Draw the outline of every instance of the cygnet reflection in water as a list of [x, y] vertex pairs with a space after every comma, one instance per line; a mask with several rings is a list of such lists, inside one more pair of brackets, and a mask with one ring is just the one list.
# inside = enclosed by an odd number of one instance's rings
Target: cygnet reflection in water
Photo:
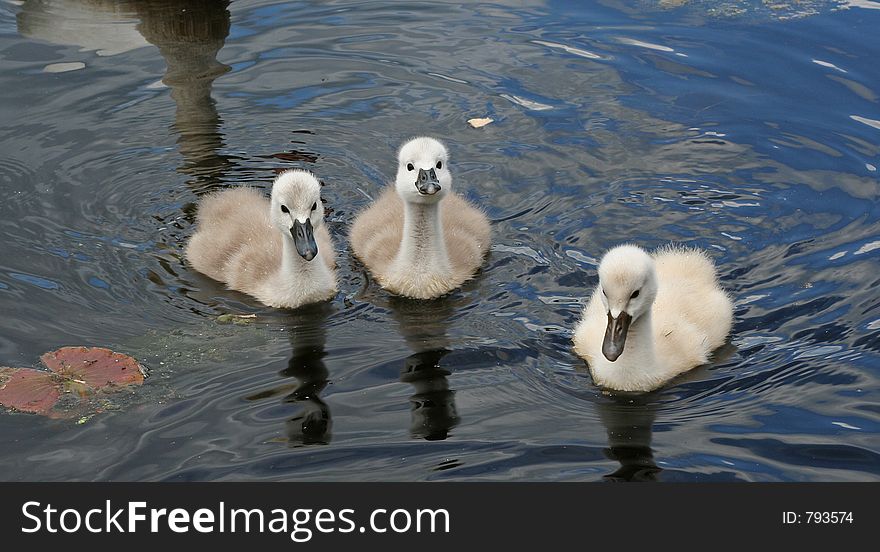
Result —
[[415, 392], [410, 398], [412, 420], [410, 428], [411, 435], [415, 438], [423, 438], [427, 440], [443, 440], [447, 438], [450, 430], [460, 422], [454, 400], [454, 391], [449, 388], [448, 377], [452, 373], [440, 366], [440, 361], [449, 351], [442, 349], [415, 353], [406, 358], [400, 377], [400, 381], [410, 384], [414, 387]]
[[[178, 135], [178, 145], [184, 162], [178, 171], [190, 177], [187, 185], [198, 193], [220, 186], [223, 175], [232, 169], [237, 158], [221, 153], [225, 146], [221, 130], [223, 123], [211, 94], [213, 82], [231, 68], [217, 60], [218, 52], [224, 45], [230, 30], [229, 0], [102, 0], [86, 2], [71, 0], [26, 0], [16, 18], [20, 34], [58, 44], [75, 45], [85, 50], [95, 50], [101, 55], [114, 55], [153, 44], [167, 64], [162, 83], [170, 88], [170, 95], [176, 107], [172, 128]], [[192, 204], [184, 209], [192, 211]]]
[[388, 306], [402, 336], [413, 353], [405, 359], [400, 374], [400, 381], [412, 385], [415, 391], [409, 400], [411, 405], [411, 419], [410, 432], [413, 438], [422, 438], [428, 440], [442, 440], [448, 438], [451, 430], [459, 424], [460, 420], [448, 378], [451, 372], [440, 366], [441, 359], [449, 352], [448, 328], [456, 306], [453, 298], [445, 298], [429, 301], [412, 300], [396, 296], [390, 298]]
[[653, 427], [657, 415], [656, 397], [622, 394], [600, 400], [597, 406], [601, 422], [605, 427], [608, 439], [608, 446], [605, 450], [607, 457], [620, 463], [620, 467], [613, 472], [604, 476], [608, 481], [656, 481], [662, 470], [655, 463], [651, 446]]
[[291, 446], [322, 444], [328, 444], [331, 440], [332, 419], [329, 407], [321, 398], [320, 394], [329, 383], [329, 371], [324, 362], [326, 338], [326, 321], [333, 309], [332, 305], [324, 303], [308, 306], [292, 311], [286, 319], [289, 327], [289, 337], [292, 349], [292, 355], [286, 368], [280, 371], [279, 375], [284, 378], [294, 378], [296, 383], [284, 383], [270, 389], [259, 392], [246, 397], [250, 402], [284, 395], [281, 402], [295, 406], [296, 411], [284, 424], [287, 441]]

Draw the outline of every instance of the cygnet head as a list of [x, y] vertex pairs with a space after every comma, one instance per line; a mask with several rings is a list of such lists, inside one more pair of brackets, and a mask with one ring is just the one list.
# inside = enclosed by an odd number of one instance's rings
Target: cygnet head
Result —
[[299, 255], [306, 261], [310, 261], [317, 256], [318, 250], [313, 231], [323, 224], [324, 209], [320, 196], [320, 182], [308, 171], [294, 169], [285, 171], [276, 177], [272, 187], [270, 220], [287, 237], [293, 241]]
[[445, 146], [437, 140], [429, 137], [419, 137], [406, 142], [399, 151], [398, 160], [399, 164], [396, 179], [396, 189], [399, 195], [407, 202], [428, 204], [438, 202], [451, 190], [452, 180], [448, 167], [448, 153]]
[[657, 285], [653, 259], [642, 249], [633, 245], [621, 245], [610, 250], [603, 257], [599, 266], [599, 291], [607, 313], [608, 320], [602, 348], [603, 355], [613, 363], [623, 352], [630, 325], [651, 309], [657, 292]]

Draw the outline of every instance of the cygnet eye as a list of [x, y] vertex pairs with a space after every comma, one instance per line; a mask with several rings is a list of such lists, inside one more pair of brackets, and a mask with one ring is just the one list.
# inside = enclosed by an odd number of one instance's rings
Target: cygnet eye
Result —
[[317, 202], [313, 203], [312, 208], [311, 206], [311, 211], [315, 211], [317, 207]]
[[441, 169], [442, 167], [442, 161], [438, 161], [436, 164], [436, 169]]
[[282, 204], [280, 207], [282, 212], [285, 213], [289, 213], [289, 209], [284, 205]]
[[409, 171], [413, 171], [414, 169], [414, 165], [412, 163], [408, 163], [407, 166], [407, 170]]
[[639, 296], [640, 290], [636, 289], [631, 295], [631, 299], [637, 298]]

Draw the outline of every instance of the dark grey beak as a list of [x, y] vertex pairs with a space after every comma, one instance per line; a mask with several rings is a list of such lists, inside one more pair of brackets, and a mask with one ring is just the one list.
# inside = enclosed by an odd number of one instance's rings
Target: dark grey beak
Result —
[[427, 171], [423, 169], [419, 169], [418, 179], [415, 184], [420, 194], [427, 195], [433, 195], [440, 191], [441, 187], [437, 178], [435, 170], [432, 168]]
[[294, 241], [295, 246], [299, 255], [307, 261], [311, 261], [318, 253], [317, 245], [315, 241], [311, 222], [308, 218], [304, 224], [294, 220], [294, 224], [290, 231]]
[[633, 318], [627, 312], [621, 312], [615, 320], [609, 311], [607, 318], [608, 320], [602, 348], [602, 353], [608, 360], [612, 362], [616, 361], [623, 352], [629, 326]]

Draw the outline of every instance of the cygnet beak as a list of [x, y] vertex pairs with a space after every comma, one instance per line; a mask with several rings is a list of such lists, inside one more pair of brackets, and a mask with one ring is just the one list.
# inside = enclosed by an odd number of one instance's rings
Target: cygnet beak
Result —
[[440, 191], [441, 187], [438, 179], [437, 178], [435, 170], [432, 168], [427, 171], [423, 169], [419, 169], [418, 179], [415, 184], [420, 194], [425, 195], [433, 195]]
[[602, 347], [602, 354], [611, 362], [616, 361], [623, 352], [627, 334], [632, 318], [628, 313], [622, 311], [617, 318], [612, 317], [610, 311], [607, 316], [608, 321]]
[[293, 226], [290, 230], [297, 251], [301, 257], [307, 261], [311, 261], [318, 253], [317, 245], [314, 238], [313, 230], [310, 219], [306, 219], [305, 224], [295, 220]]

